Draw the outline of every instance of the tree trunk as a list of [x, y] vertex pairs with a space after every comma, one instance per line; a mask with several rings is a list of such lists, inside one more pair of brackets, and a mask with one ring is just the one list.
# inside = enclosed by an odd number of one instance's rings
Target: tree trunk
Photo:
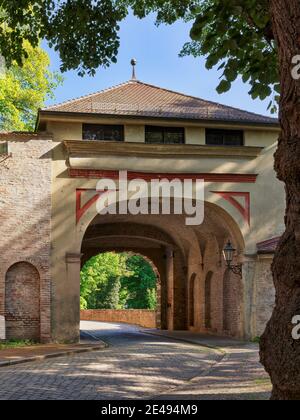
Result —
[[294, 340], [292, 336], [293, 325], [292, 320], [295, 315], [300, 315], [300, 80], [293, 79], [291, 72], [293, 66], [292, 61], [293, 56], [300, 54], [300, 0], [270, 0], [273, 32], [278, 45], [281, 86], [280, 121], [282, 130], [279, 140], [279, 145], [275, 157], [275, 167], [279, 179], [285, 183], [287, 199], [286, 218], [286, 230], [282, 238], [274, 260], [272, 269], [276, 291], [276, 306], [271, 319], [262, 338], [261, 345], [261, 361], [270, 375], [273, 385], [272, 399], [281, 400], [300, 400], [300, 340]]

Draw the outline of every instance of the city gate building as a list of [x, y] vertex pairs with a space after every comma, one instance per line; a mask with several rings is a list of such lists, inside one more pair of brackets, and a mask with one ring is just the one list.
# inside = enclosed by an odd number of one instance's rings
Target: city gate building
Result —
[[[157, 328], [173, 330], [189, 330], [248, 339], [261, 335], [273, 309], [275, 296], [271, 272], [271, 264], [279, 237], [283, 233], [285, 200], [283, 184], [277, 180], [273, 167], [279, 129], [277, 120], [157, 87], [133, 79], [127, 82], [100, 92], [40, 110], [35, 133], [1, 133], [0, 141], [0, 336], [10, 338], [25, 338], [51, 342], [76, 342], [79, 338], [80, 302], [80, 269], [90, 257], [106, 251], [127, 251], [145, 256], [157, 268], [159, 303], [157, 310]], [[98, 197], [97, 182], [104, 178], [118, 180], [119, 171], [127, 170], [129, 179], [139, 178], [148, 182], [153, 179], [203, 179], [205, 183], [205, 221], [199, 226], [186, 226], [185, 215], [162, 215], [98, 214], [96, 206]], [[235, 250], [231, 270], [223, 257], [223, 250], [229, 240]]]

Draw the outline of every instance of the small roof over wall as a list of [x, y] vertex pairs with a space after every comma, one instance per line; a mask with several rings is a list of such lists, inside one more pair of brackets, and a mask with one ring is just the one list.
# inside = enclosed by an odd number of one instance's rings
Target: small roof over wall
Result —
[[133, 118], [149, 118], [176, 119], [198, 121], [205, 121], [236, 124], [245, 124], [274, 127], [278, 127], [278, 120], [239, 109], [204, 100], [199, 98], [187, 95], [162, 88], [135, 80], [131, 80], [127, 82], [99, 92], [72, 100], [40, 110], [39, 117], [41, 120], [43, 115], [68, 114], [72, 115], [77, 114], [132, 117]]
[[47, 139], [52, 138], [52, 135], [48, 133], [44, 132], [38, 132], [40, 133], [32, 132], [0, 132], [0, 142], [14, 141], [18, 141], [18, 140], [22, 141], [26, 140], [43, 139]]
[[275, 252], [280, 240], [280, 237], [276, 237], [259, 243], [257, 245], [257, 249], [259, 254], [270, 254], [275, 253]]

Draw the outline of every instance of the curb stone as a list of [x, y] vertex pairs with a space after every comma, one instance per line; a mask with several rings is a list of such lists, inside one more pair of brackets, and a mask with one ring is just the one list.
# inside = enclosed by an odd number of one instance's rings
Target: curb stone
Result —
[[93, 346], [85, 348], [81, 348], [72, 350], [64, 351], [59, 352], [50, 354], [40, 355], [24, 358], [23, 358], [16, 360], [9, 360], [4, 362], [0, 362], [0, 368], [4, 367], [11, 366], [28, 363], [40, 361], [45, 361], [43, 360], [58, 358], [66, 356], [71, 356], [77, 354], [83, 353], [87, 353], [95, 351], [103, 350], [109, 347], [108, 343], [104, 343]]
[[146, 334], [158, 337], [162, 337], [167, 338], [171, 340], [178, 341], [197, 346], [201, 346], [210, 349], [214, 350], [222, 354], [224, 358], [225, 357], [231, 353], [225, 348], [220, 347], [198, 342], [184, 338], [178, 337], [179, 338], [175, 337], [168, 336], [167, 334], [163, 334], [142, 330], [140, 331]]

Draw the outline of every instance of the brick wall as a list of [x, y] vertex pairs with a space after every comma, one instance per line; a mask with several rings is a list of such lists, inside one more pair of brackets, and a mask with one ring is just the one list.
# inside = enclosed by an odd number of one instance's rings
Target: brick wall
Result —
[[275, 304], [275, 291], [271, 269], [272, 255], [268, 256], [260, 257], [256, 264], [255, 278], [256, 286], [256, 335], [261, 336], [265, 330], [267, 324], [271, 317]]
[[24, 262], [14, 264], [9, 270], [6, 275], [5, 286], [5, 307], [6, 339], [19, 339], [17, 340], [27, 339], [39, 341], [40, 337], [40, 277], [38, 272], [32, 265]]
[[0, 316], [0, 340], [5, 340], [6, 336], [5, 331], [5, 320], [4, 316]]
[[[8, 297], [9, 293], [5, 294], [5, 283], [8, 290], [14, 288], [10, 281], [22, 284], [28, 282], [25, 265], [20, 265], [13, 275], [7, 273], [11, 267], [20, 262], [26, 262], [32, 265], [39, 274], [39, 292], [28, 293], [28, 287], [23, 288], [29, 302], [31, 298], [33, 306], [37, 305], [36, 293], [39, 293], [39, 304], [40, 308], [39, 315], [39, 336], [42, 342], [50, 341], [51, 337], [50, 324], [50, 231], [51, 209], [51, 149], [53, 145], [52, 140], [49, 136], [39, 136], [32, 134], [0, 134], [0, 142], [7, 141], [9, 145], [10, 156], [0, 156], [0, 214], [1, 218], [0, 229], [0, 316], [4, 316], [7, 312], [7, 308], [16, 308], [22, 296]], [[23, 338], [36, 336], [37, 327], [36, 314], [32, 318], [32, 328], [34, 332], [30, 330], [31, 326], [27, 325], [23, 332]], [[27, 324], [31, 323], [30, 319], [26, 319]], [[12, 319], [9, 323], [12, 329]]]
[[86, 321], [112, 322], [121, 323], [125, 323], [130, 324], [137, 325], [148, 328], [156, 328], [156, 311], [146, 310], [81, 310], [81, 320]]

